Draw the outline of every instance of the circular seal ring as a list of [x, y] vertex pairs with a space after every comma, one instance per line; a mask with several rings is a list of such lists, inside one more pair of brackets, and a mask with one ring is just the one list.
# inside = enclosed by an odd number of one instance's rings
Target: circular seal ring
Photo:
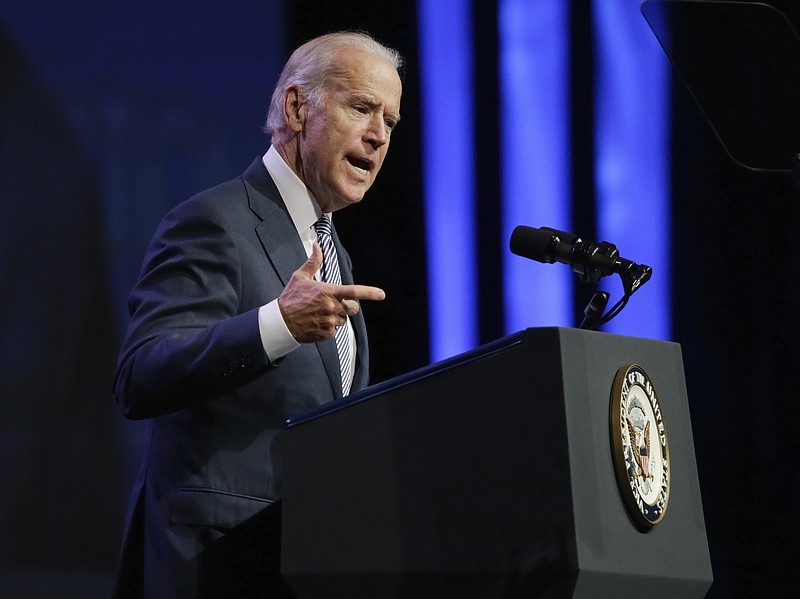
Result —
[[632, 521], [641, 531], [646, 532], [662, 520], [666, 512], [669, 499], [671, 475], [666, 427], [656, 391], [649, 376], [641, 366], [632, 364], [619, 368], [613, 383], [611, 395], [610, 426], [613, 461], [620, 492]]

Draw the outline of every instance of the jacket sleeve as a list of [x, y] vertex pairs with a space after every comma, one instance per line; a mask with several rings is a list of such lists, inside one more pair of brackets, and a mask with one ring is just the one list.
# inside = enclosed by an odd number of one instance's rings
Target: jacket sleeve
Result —
[[227, 224], [231, 216], [223, 212], [224, 202], [211, 203], [190, 200], [178, 207], [163, 220], [145, 257], [139, 282], [129, 298], [130, 323], [120, 355], [114, 382], [114, 396], [128, 418], [147, 418], [174, 411], [216, 398], [229, 392], [274, 368], [267, 361], [259, 333], [257, 315], [258, 307], [242, 307], [242, 277], [239, 239]]

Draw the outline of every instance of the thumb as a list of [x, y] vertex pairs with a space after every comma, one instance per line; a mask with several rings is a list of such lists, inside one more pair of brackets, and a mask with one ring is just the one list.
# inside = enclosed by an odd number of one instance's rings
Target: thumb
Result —
[[322, 252], [319, 244], [315, 241], [312, 246], [312, 252], [308, 259], [303, 264], [295, 273], [295, 275], [308, 280], [313, 279], [315, 273], [319, 270], [322, 265], [323, 259]]

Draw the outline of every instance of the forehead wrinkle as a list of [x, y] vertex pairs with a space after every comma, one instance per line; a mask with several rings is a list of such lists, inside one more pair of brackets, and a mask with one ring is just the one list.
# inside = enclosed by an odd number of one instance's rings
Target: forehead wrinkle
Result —
[[[392, 102], [394, 94], [391, 87], [384, 89], [384, 83], [383, 74], [370, 68], [365, 72], [356, 68], [351, 64], [333, 66], [329, 73], [328, 81], [324, 88], [322, 102], [327, 98], [335, 101], [334, 94], [344, 94], [338, 101], [354, 102], [353, 101], [361, 102], [373, 109], [383, 106], [384, 113], [399, 122], [401, 117], [399, 111], [387, 110], [387, 102]], [[399, 108], [399, 102], [402, 91], [402, 85], [396, 72], [392, 67], [393, 71], [398, 77], [399, 88], [396, 100]]]

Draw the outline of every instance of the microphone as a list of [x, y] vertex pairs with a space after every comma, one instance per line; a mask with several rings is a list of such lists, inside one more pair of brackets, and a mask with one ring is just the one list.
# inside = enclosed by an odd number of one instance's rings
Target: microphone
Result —
[[551, 263], [558, 262], [569, 265], [580, 277], [583, 282], [596, 282], [600, 277], [616, 273], [621, 276], [626, 289], [626, 294], [630, 295], [650, 279], [653, 270], [648, 266], [638, 264], [620, 257], [615, 245], [607, 242], [595, 243], [582, 240], [579, 236], [547, 227], [534, 228], [521, 225], [515, 228], [510, 239], [510, 249], [514, 254], [543, 263]]

